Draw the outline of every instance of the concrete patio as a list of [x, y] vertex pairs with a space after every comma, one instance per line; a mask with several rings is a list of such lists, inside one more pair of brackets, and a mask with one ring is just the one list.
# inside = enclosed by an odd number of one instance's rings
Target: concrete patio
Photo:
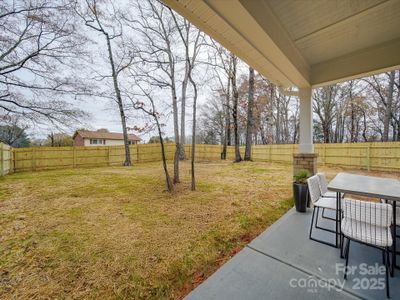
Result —
[[[311, 217], [311, 209], [304, 213], [297, 213], [293, 208], [279, 220], [259, 236], [186, 297], [187, 300], [204, 299], [314, 299], [385, 299], [384, 270], [382, 273], [382, 256], [379, 250], [352, 242], [350, 253], [349, 266], [357, 267], [354, 273], [349, 276], [346, 282], [343, 278], [343, 268], [345, 261], [340, 258], [339, 250], [308, 239], [309, 228]], [[390, 287], [391, 299], [400, 299], [400, 271], [396, 270], [395, 278], [390, 278]], [[334, 242], [334, 235], [316, 230], [316, 237]], [[333, 222], [324, 220], [318, 225], [333, 226]]]

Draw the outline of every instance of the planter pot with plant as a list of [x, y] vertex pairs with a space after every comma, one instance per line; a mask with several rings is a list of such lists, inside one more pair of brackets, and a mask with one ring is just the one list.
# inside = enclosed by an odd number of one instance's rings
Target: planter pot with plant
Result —
[[307, 170], [299, 170], [294, 176], [293, 189], [295, 208], [296, 206], [296, 211], [301, 212], [306, 212], [307, 205], [308, 199], [308, 191], [307, 180], [311, 175], [311, 173]]

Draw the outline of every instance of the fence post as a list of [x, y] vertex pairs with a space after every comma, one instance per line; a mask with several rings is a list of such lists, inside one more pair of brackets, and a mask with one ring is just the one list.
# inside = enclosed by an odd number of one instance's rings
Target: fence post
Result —
[[76, 149], [74, 145], [73, 148], [73, 168], [76, 168]]
[[33, 147], [32, 150], [32, 171], [36, 171], [36, 147]]
[[15, 150], [16, 149], [12, 148], [12, 153], [11, 151], [12, 157], [12, 169], [14, 174], [16, 170], [16, 157]]
[[140, 157], [139, 144], [136, 144], [136, 146], [137, 152], [136, 150], [137, 154], [137, 161], [139, 164], [140, 160]]
[[111, 151], [110, 146], [107, 146], [108, 150], [107, 155], [107, 163], [109, 167], [111, 164]]
[[369, 142], [367, 146], [366, 157], [366, 162], [367, 170], [370, 171], [370, 144]]

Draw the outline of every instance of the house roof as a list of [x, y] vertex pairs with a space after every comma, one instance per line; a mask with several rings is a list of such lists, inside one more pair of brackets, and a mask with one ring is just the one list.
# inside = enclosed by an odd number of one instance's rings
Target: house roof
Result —
[[[82, 138], [100, 139], [117, 140], [123, 140], [123, 134], [121, 133], [114, 132], [94, 131], [82, 130], [77, 130], [72, 138], [76, 138], [74, 137], [79, 134]], [[133, 134], [128, 134], [128, 139], [132, 141], [141, 141], [141, 138]]]
[[269, 79], [280, 86], [314, 87], [400, 68], [400, 0], [318, 0], [305, 0], [301, 1], [285, 0], [221, 0], [217, 1], [207, 0], [161, 0], [186, 18]]

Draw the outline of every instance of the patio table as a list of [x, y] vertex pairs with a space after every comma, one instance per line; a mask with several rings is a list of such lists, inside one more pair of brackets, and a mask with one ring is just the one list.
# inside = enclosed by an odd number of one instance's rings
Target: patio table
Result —
[[[341, 215], [339, 212], [341, 211], [341, 194], [345, 193], [387, 200], [392, 200], [393, 212], [393, 220], [396, 221], [396, 202], [400, 200], [400, 181], [396, 179], [360, 175], [344, 173], [338, 173], [332, 181], [328, 185], [328, 190], [336, 192], [337, 194], [336, 231], [336, 244], [339, 245], [338, 238], [340, 229]], [[396, 224], [393, 225], [392, 232], [393, 238], [392, 261], [391, 272], [394, 276], [394, 267], [398, 268], [396, 261]]]

